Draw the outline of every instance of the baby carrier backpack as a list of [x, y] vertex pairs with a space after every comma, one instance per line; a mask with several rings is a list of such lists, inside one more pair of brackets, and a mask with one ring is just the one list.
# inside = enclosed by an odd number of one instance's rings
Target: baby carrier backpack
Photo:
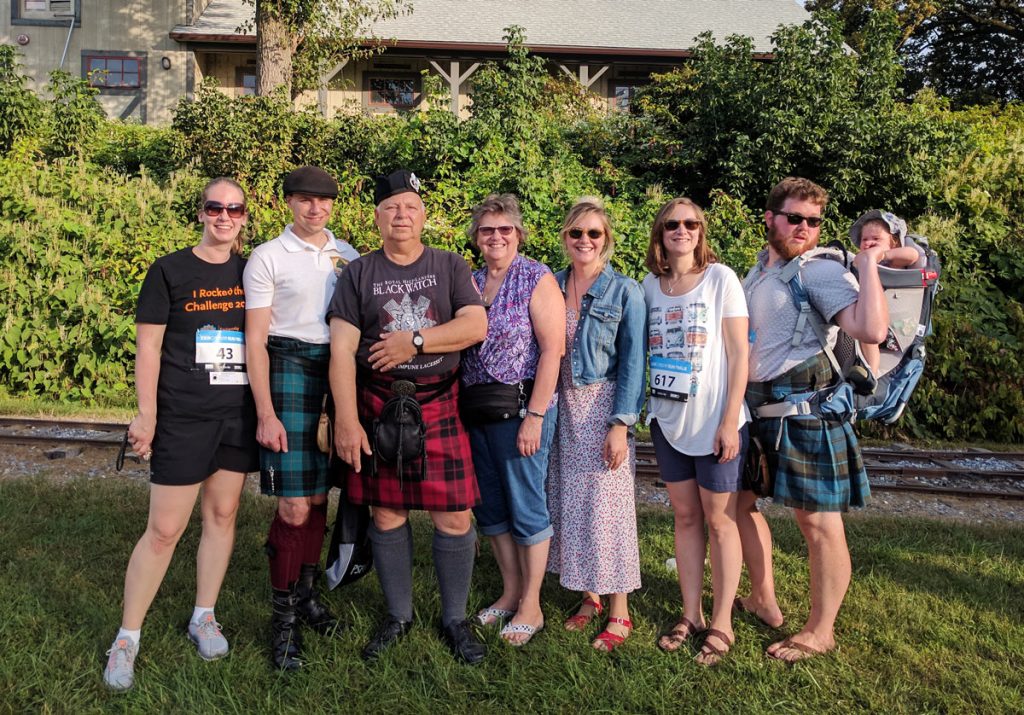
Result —
[[[936, 253], [930, 249], [927, 237], [910, 235], [914, 242], [924, 250], [927, 262], [923, 268], [893, 268], [877, 266], [889, 311], [889, 323], [886, 340], [880, 345], [880, 363], [877, 384], [870, 394], [854, 391], [855, 419], [880, 421], [891, 425], [901, 416], [923, 372], [926, 356], [926, 339], [932, 332], [932, 310], [935, 296], [939, 289], [940, 262]], [[836, 374], [849, 382], [852, 370], [864, 371], [866, 364], [859, 352], [857, 342], [841, 329], [834, 350], [827, 343], [828, 325], [811, 304], [801, 277], [801, 269], [809, 260], [836, 260], [852, 271], [852, 257], [837, 241], [826, 247], [813, 249], [792, 260], [784, 269], [780, 278], [788, 284], [800, 313], [793, 340], [794, 345], [800, 344], [804, 332], [808, 327], [814, 331]]]

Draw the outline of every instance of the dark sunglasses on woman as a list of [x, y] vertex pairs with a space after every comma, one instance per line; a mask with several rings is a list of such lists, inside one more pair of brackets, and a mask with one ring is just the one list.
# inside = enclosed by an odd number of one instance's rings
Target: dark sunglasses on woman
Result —
[[246, 212], [246, 208], [245, 204], [232, 203], [227, 205], [214, 201], [206, 201], [203, 206], [203, 211], [209, 217], [214, 218], [219, 216], [222, 212], [226, 211], [229, 217], [233, 219], [237, 219], [243, 217]]
[[602, 238], [604, 235], [604, 230], [593, 228], [586, 231], [580, 228], [570, 228], [568, 232], [569, 237], [573, 239], [579, 239], [583, 237], [584, 233], [591, 239], [596, 240]]
[[664, 229], [667, 231], [674, 231], [678, 229], [680, 225], [684, 226], [687, 231], [695, 231], [700, 227], [701, 223], [700, 221], [693, 219], [680, 220], [670, 219], [664, 222]]

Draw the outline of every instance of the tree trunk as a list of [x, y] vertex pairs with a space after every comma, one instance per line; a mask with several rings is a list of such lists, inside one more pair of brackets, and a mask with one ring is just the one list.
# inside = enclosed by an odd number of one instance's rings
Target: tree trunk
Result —
[[277, 87], [283, 86], [287, 88], [286, 97], [291, 95], [293, 51], [289, 30], [273, 0], [256, 0], [257, 68], [257, 85], [256, 92], [258, 96], [270, 95]]

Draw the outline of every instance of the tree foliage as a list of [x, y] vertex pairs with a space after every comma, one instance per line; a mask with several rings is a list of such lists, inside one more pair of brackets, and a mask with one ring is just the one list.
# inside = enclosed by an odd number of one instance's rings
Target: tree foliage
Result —
[[1024, 5], [1018, 0], [813, 0], [806, 4], [810, 10], [835, 12], [842, 21], [846, 39], [855, 50], [862, 52], [881, 39], [870, 30], [871, 17], [880, 10], [896, 12], [900, 29], [895, 47], [907, 72], [904, 87], [911, 93], [928, 86], [962, 106], [995, 101], [1024, 100]]
[[319, 88], [324, 73], [342, 60], [368, 56], [378, 50], [366, 44], [369, 25], [378, 20], [396, 16], [409, 8], [407, 0], [244, 0], [255, 7], [255, 20], [245, 28], [255, 27], [257, 39], [257, 95], [270, 95], [280, 87], [284, 87], [287, 95], [293, 97], [305, 90]]

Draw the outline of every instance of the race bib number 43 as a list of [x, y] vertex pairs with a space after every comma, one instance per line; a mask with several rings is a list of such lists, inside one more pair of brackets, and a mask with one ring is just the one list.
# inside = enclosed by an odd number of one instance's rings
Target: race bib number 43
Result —
[[201, 369], [205, 369], [210, 374], [210, 385], [247, 384], [244, 334], [239, 331], [203, 329], [196, 332], [196, 341], [195, 362]]
[[651, 394], [656, 397], [678, 401], [686, 401], [690, 390], [692, 374], [692, 366], [689, 361], [673, 359], [653, 355], [650, 359], [650, 378]]

